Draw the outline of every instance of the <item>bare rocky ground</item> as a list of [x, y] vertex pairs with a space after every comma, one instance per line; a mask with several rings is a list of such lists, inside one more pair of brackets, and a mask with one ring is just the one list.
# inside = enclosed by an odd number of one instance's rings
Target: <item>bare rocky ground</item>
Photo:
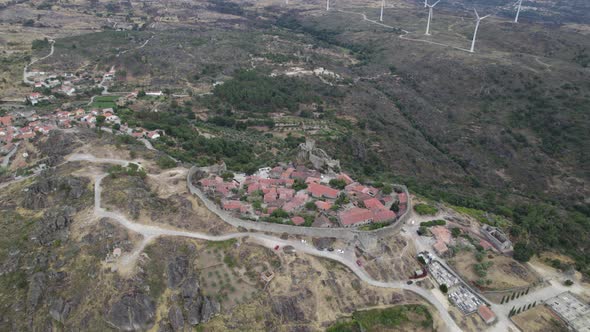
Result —
[[[35, 142], [40, 159], [49, 158], [56, 168], [29, 179], [14, 183], [0, 193], [0, 226], [8, 232], [0, 242], [0, 313], [0, 329], [12, 330], [67, 329], [182, 331], [200, 325], [212, 331], [232, 329], [295, 331], [320, 330], [359, 309], [422, 302], [414, 294], [368, 287], [347, 270], [336, 263], [299, 254], [279, 253], [250, 243], [248, 239], [215, 243], [177, 238], [158, 239], [147, 246], [130, 272], [119, 270], [118, 254], [132, 251], [143, 239], [105, 218], [98, 220], [93, 217], [93, 178], [108, 167], [82, 162], [63, 163], [66, 153], [86, 152], [89, 144], [102, 146], [92, 151], [103, 157], [128, 158], [130, 148], [139, 162], [158, 176], [121, 176], [105, 182], [104, 201], [110, 196], [124, 195], [107, 204], [112, 210], [125, 211], [132, 217], [135, 206], [139, 206], [138, 220], [161, 225], [170, 222], [170, 227], [202, 230], [207, 221], [214, 225], [216, 221], [196, 212], [182, 197], [185, 192], [183, 168], [176, 168], [160, 172], [150, 160], [144, 159], [146, 152], [136, 146], [107, 144], [113, 138], [87, 133], [75, 138], [58, 131], [44, 141]], [[260, 274], [271, 271], [275, 276], [269, 283], [261, 282]], [[216, 230], [220, 232], [232, 230], [226, 227]], [[437, 324], [436, 312], [431, 310]], [[65, 143], [72, 148], [63, 149]]]

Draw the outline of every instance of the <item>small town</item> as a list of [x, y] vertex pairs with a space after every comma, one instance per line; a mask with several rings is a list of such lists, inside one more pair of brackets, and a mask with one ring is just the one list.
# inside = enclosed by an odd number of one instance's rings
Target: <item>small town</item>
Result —
[[236, 174], [226, 172], [219, 174], [203, 174], [198, 183], [209, 198], [219, 203], [222, 209], [233, 212], [236, 216], [251, 220], [257, 220], [326, 228], [337, 227], [357, 227], [371, 224], [374, 228], [382, 227], [397, 220], [398, 216], [404, 214], [407, 208], [407, 193], [390, 185], [382, 185], [378, 188], [358, 183], [345, 173], [333, 174], [323, 174], [319, 171], [302, 166], [289, 164], [272, 168], [261, 168], [254, 175]]

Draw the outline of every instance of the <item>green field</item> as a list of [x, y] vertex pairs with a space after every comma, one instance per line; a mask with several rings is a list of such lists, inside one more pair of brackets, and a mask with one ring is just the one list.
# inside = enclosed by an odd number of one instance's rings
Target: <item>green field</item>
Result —
[[333, 325], [326, 330], [328, 332], [338, 332], [349, 331], [353, 332], [360, 331], [386, 331], [391, 329], [402, 330], [408, 329], [411, 327], [419, 327], [428, 330], [432, 330], [433, 322], [431, 314], [425, 306], [421, 305], [402, 305], [389, 308], [358, 311], [354, 312], [350, 320], [339, 322]]

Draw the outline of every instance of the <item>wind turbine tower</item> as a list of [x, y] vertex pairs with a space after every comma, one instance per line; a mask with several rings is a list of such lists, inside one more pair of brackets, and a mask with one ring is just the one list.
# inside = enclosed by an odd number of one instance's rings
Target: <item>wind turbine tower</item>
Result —
[[519, 15], [521, 10], [522, 0], [518, 0], [517, 5], [517, 11], [514, 22], [517, 23], [518, 23]]
[[434, 5], [428, 5], [426, 2], [426, 6], [430, 9], [429, 10], [427, 25], [425, 35], [430, 35], [430, 24], [433, 13], [433, 8], [441, 1], [439, 0], [438, 1], [433, 4]]
[[380, 18], [380, 22], [384, 21], [383, 20], [383, 14], [384, 10], [385, 0], [382, 0], [381, 5]]
[[482, 20], [490, 16], [491, 15], [487, 15], [483, 17], [480, 17], [475, 9], [474, 10], [474, 11], [476, 15], [476, 24], [474, 32], [471, 46], [470, 51], [472, 53], [474, 52], [476, 37], [481, 20]]
[[327, 0], [326, 5], [326, 10], [329, 11], [330, 7], [330, 0]]

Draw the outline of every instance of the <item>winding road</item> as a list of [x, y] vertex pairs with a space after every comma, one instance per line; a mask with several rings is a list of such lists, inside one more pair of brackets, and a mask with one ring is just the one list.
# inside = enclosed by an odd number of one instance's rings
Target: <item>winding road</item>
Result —
[[50, 53], [47, 55], [43, 57], [33, 60], [23, 68], [23, 83], [27, 84], [28, 85], [32, 85], [36, 82], [28, 80], [29, 75], [28, 72], [28, 68], [32, 65], [47, 58], [48, 58], [54, 54], [54, 48], [55, 40], [51, 39], [48, 39], [48, 40], [50, 44]]
[[391, 26], [374, 20], [370, 19], [363, 13], [359, 13], [351, 11], [341, 10], [336, 10], [343, 13], [359, 15], [363, 18], [363, 20], [383, 27], [401, 31], [403, 34], [399, 34], [399, 38], [404, 40], [424, 43], [441, 46], [447, 47], [466, 52], [471, 53], [470, 50], [450, 45], [442, 43], [427, 40], [411, 38], [405, 37], [411, 33], [404, 29]]
[[[290, 240], [285, 240], [272, 236], [253, 232], [233, 233], [216, 236], [204, 233], [171, 229], [158, 226], [141, 224], [131, 221], [119, 212], [107, 211], [101, 204], [102, 189], [101, 182], [108, 175], [104, 173], [95, 177], [94, 200], [94, 217], [99, 218], [108, 218], [115, 221], [127, 229], [143, 236], [143, 241], [130, 253], [120, 258], [123, 263], [132, 264], [149, 242], [161, 236], [185, 237], [210, 241], [223, 241], [247, 237], [256, 243], [268, 248], [273, 248], [277, 245], [282, 246], [292, 245], [296, 250], [303, 253], [336, 261], [346, 266], [365, 283], [379, 288], [400, 289], [412, 292], [422, 297], [437, 309], [441, 318], [445, 323], [447, 331], [461, 331], [442, 303], [430, 292], [414, 285], [408, 285], [402, 281], [394, 282], [383, 282], [375, 280], [368, 275], [361, 267], [357, 266], [354, 254], [350, 252], [343, 254], [326, 251], [321, 251], [308, 244]], [[110, 163], [125, 165], [133, 161], [108, 158], [99, 158], [86, 154], [74, 154], [66, 161], [85, 161], [93, 163]]]

